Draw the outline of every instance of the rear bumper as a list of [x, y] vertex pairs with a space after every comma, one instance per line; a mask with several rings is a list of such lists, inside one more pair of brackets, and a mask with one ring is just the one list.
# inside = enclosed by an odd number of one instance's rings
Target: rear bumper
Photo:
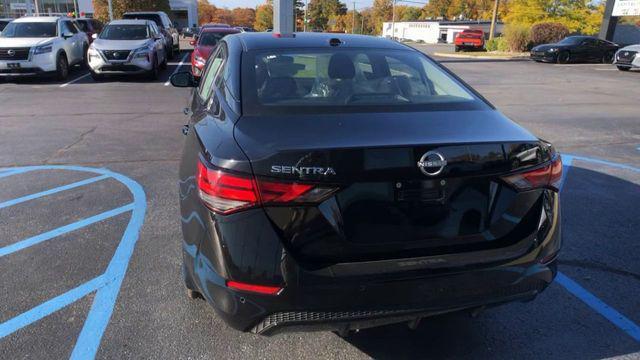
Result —
[[[555, 260], [561, 244], [559, 200], [556, 194], [551, 226], [542, 239], [522, 239], [518, 252], [506, 253], [501, 260], [490, 258], [486, 252], [465, 253], [454, 262], [432, 261], [426, 258], [397, 259], [394, 266], [389, 262], [337, 264], [329, 267], [311, 268], [296, 261], [281, 244], [267, 220], [263, 226], [257, 219], [265, 215], [260, 209], [237, 214], [228, 223], [217, 221], [206, 212], [183, 208], [183, 222], [191, 224], [183, 229], [187, 242], [183, 243], [183, 252], [187, 275], [223, 320], [236, 329], [266, 335], [270, 335], [283, 331], [303, 331], [359, 329], [393, 323], [414, 320], [438, 314], [483, 306], [491, 306], [512, 301], [532, 299], [547, 287], [556, 276]], [[283, 285], [283, 290], [275, 296], [236, 291], [225, 287], [225, 279], [265, 285]], [[243, 234], [252, 235], [241, 239]]]

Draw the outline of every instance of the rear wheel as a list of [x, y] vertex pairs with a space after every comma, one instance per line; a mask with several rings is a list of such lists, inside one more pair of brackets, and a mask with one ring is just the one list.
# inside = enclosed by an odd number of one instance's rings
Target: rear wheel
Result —
[[613, 62], [613, 58], [614, 54], [613, 52], [608, 52], [603, 55], [602, 60], [601, 58], [602, 63], [610, 64]]
[[570, 60], [570, 53], [567, 51], [560, 51], [562, 52], [558, 53], [556, 60], [558, 64], [567, 64]]
[[629, 71], [630, 69], [630, 67], [621, 66], [617, 66], [617, 69], [621, 71]]
[[459, 52], [460, 51], [460, 47], [456, 45], [454, 48], [455, 53], [456, 52]]
[[185, 287], [187, 296], [191, 299], [202, 299], [204, 298], [200, 292], [196, 290], [196, 288], [190, 276], [187, 272], [186, 268], [183, 263], [182, 268], [182, 275]]
[[61, 81], [67, 79], [67, 78], [69, 74], [69, 64], [66, 55], [62, 53], [58, 55], [56, 62], [56, 79]]

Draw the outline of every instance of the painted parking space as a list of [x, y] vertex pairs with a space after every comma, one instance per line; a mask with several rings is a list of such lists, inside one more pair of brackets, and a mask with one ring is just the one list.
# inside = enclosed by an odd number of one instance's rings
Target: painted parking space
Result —
[[[92, 184], [109, 179], [114, 180], [125, 186], [132, 197], [132, 201], [94, 216], [85, 217], [73, 222], [4, 246], [0, 247], [0, 264], [14, 254], [36, 247], [43, 252], [47, 251], [47, 242], [56, 240], [66, 235], [125, 213], [129, 214], [128, 222], [106, 267], [100, 274], [76, 286], [46, 300], [17, 315], [3, 321], [0, 325], [0, 340], [23, 328], [35, 323], [84, 298], [88, 295], [92, 296], [91, 305], [71, 353], [71, 358], [78, 359], [93, 358], [97, 351], [103, 334], [107, 326], [140, 231], [146, 211], [146, 196], [142, 188], [138, 183], [123, 175], [103, 168], [95, 168], [76, 166], [32, 166], [18, 168], [0, 169], [0, 181], [38, 171], [63, 171], [91, 174], [89, 178], [54, 187], [0, 202], [0, 210], [75, 189], [86, 188], [89, 192]], [[43, 267], [48, 264], [32, 264], [37, 267]]]
[[[640, 344], [640, 326], [615, 308], [606, 303], [584, 287], [561, 271], [559, 271], [555, 281], [594, 311], [606, 319], [620, 330]], [[560, 187], [562, 191], [567, 180], [576, 171], [571, 169], [577, 166], [577, 163], [583, 163], [600, 166], [611, 169], [621, 170], [640, 175], [640, 168], [629, 165], [578, 155], [566, 154], [562, 156], [563, 158], [563, 178]], [[634, 288], [636, 293], [640, 292], [640, 283], [631, 281], [628, 285]], [[634, 224], [632, 222], [636, 236], [638, 223]], [[638, 319], [638, 308], [635, 308], [634, 316]], [[640, 200], [640, 195], [636, 199], [626, 199], [630, 201], [636, 201]], [[636, 192], [639, 184], [635, 184]], [[576, 174], [573, 176], [580, 176]], [[638, 191], [636, 195], [640, 194]]]

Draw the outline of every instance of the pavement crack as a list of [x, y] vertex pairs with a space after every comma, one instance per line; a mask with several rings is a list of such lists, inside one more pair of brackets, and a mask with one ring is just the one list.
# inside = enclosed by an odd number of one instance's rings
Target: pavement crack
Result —
[[583, 268], [601, 271], [623, 276], [630, 277], [636, 280], [640, 281], [640, 274], [612, 267], [605, 264], [599, 263], [592, 261], [581, 260], [573, 259], [567, 260], [559, 260], [559, 264], [567, 266]]
[[84, 141], [85, 137], [94, 132], [97, 128], [97, 126], [93, 126], [88, 130], [83, 132], [71, 143], [57, 150], [54, 154], [47, 158], [44, 162], [44, 164], [49, 164], [51, 160], [52, 159], [60, 155], [66, 151], [70, 149], [81, 142]]

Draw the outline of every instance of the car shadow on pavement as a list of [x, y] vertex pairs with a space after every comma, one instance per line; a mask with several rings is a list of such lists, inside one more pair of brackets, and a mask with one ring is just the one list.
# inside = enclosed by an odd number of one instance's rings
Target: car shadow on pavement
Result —
[[[433, 359], [467, 358], [480, 359], [569, 359], [598, 359], [632, 354], [640, 351], [640, 343], [569, 292], [560, 283], [553, 283], [534, 301], [526, 303], [517, 302], [489, 309], [476, 318], [472, 318], [469, 311], [441, 315], [423, 319], [416, 330], [410, 330], [406, 323], [362, 330], [344, 339], [371, 357], [378, 359], [426, 358]], [[640, 324], [640, 316], [637, 312], [637, 295], [640, 291], [640, 266], [631, 250], [636, 248], [640, 214], [640, 173], [609, 168], [605, 165], [595, 164], [588, 167], [599, 168], [602, 172], [575, 166], [569, 168], [562, 195], [563, 248], [559, 260], [559, 271], [571, 278], [592, 294], [636, 324]]]
[[39, 76], [5, 77], [0, 77], [0, 84], [9, 83], [19, 85], [61, 85], [88, 74], [88, 69], [84, 68], [79, 65], [73, 65], [70, 69], [67, 79], [63, 80], [57, 80], [54, 74], [48, 74]]

